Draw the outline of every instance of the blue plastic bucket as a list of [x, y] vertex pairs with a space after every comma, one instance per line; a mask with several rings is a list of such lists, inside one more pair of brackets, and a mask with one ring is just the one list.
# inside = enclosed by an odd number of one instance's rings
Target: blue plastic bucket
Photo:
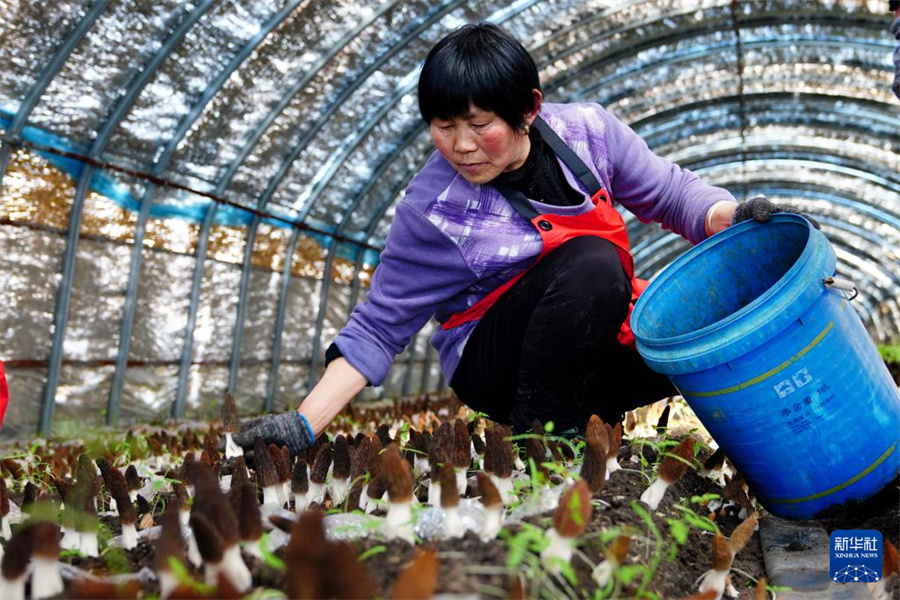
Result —
[[779, 213], [767, 225], [745, 222], [724, 231], [694, 247], [667, 267], [641, 296], [633, 312], [631, 324], [639, 351], [652, 370], [668, 375], [721, 448], [745, 478], [769, 512], [785, 518], [806, 519], [831, 506], [870, 497], [885, 487], [900, 473], [900, 394], [850, 302], [839, 291], [826, 286], [823, 281], [835, 274], [836, 257], [825, 236], [800, 216]]

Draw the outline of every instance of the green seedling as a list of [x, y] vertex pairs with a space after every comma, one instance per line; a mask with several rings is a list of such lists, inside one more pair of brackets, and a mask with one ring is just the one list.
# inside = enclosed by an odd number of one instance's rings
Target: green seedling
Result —
[[[631, 503], [631, 508], [644, 522], [647, 526], [648, 538], [652, 543], [653, 546], [648, 564], [642, 567], [644, 569], [640, 576], [640, 582], [639, 587], [635, 595], [638, 597], [647, 598], [655, 597], [655, 595], [647, 589], [651, 581], [655, 575], [659, 566], [664, 549], [664, 540], [662, 535], [648, 511], [638, 501], [634, 500]], [[622, 577], [621, 573], [616, 576]]]
[[489, 415], [483, 412], [479, 411], [473, 411], [469, 413], [468, 421], [470, 422], [476, 419], [476, 418], [480, 418], [491, 419]]
[[[594, 600], [609, 598], [619, 598], [623, 596], [622, 590], [624, 585], [629, 584], [641, 577], [645, 565], [615, 565], [606, 584], [602, 589], [593, 589], [589, 596]], [[614, 526], [604, 530], [587, 533], [580, 538], [582, 544], [593, 547], [599, 551], [601, 557], [605, 556], [610, 545], [623, 535], [632, 538], [636, 538], [640, 535], [640, 531], [630, 526]], [[583, 561], [591, 567], [592, 573], [596, 567], [588, 557], [581, 552], [576, 550]], [[623, 573], [616, 575], [621, 569], [625, 569]]]
[[110, 573], [113, 575], [128, 573], [132, 571], [129, 558], [125, 551], [121, 548], [108, 546], [101, 553], [101, 557]]
[[720, 499], [723, 497], [721, 495], [714, 493], [709, 493], [698, 496], [696, 495], [691, 496], [690, 501], [692, 504], [696, 504], [705, 505], [714, 500]]
[[711, 521], [707, 516], [697, 514], [690, 506], [686, 506], [683, 499], [674, 507], [681, 512], [681, 519], [687, 526], [696, 528], [700, 530], [712, 533], [720, 533], [719, 529], [715, 522]]
[[259, 540], [259, 548], [264, 564], [281, 572], [286, 571], [286, 563], [270, 551], [268, 541], [269, 537], [269, 533], [264, 533]]
[[569, 477], [570, 471], [567, 466], [561, 463], [555, 461], [551, 461], [542, 463], [542, 466], [547, 469], [550, 473], [557, 474], [565, 478]]
[[508, 547], [507, 564], [508, 567], [516, 568], [524, 563], [530, 554], [536, 558], [545, 547], [547, 542], [542, 529], [528, 523], [522, 523], [520, 530], [516, 533], [512, 533], [510, 530], [506, 529], [501, 530], [499, 537], [507, 542]]
[[568, 598], [581, 597], [573, 588], [577, 579], [570, 563], [562, 563], [558, 565], [562, 579], [553, 577], [541, 562], [540, 555], [549, 543], [543, 528], [527, 523], [522, 523], [518, 532], [514, 533], [507, 529], [501, 530], [499, 537], [508, 543], [507, 568], [524, 575], [530, 582], [530, 595], [535, 598], [549, 597], [554, 598], [564, 597]]
[[402, 445], [408, 444], [409, 436], [409, 428], [410, 426], [408, 422], [404, 421], [401, 425], [399, 429], [399, 433], [398, 434]]
[[528, 457], [528, 467], [530, 475], [532, 496], [536, 498], [538, 491], [546, 482], [544, 475], [537, 467], [536, 463], [532, 457]]
[[207, 595], [211, 594], [216, 590], [215, 586], [198, 581], [192, 577], [183, 563], [174, 557], [169, 557], [168, 564], [172, 572], [179, 584], [183, 585], [188, 587], [198, 594], [203, 595]]
[[878, 348], [879, 353], [885, 363], [892, 364], [900, 364], [900, 344], [895, 345], [879, 345]]
[[243, 597], [243, 600], [278, 600], [286, 598], [286, 595], [282, 591], [270, 588], [264, 588], [260, 587]]
[[383, 553], [387, 551], [387, 546], [383, 545], [377, 545], [370, 548], [359, 555], [357, 559], [359, 562], [363, 562], [375, 555]]

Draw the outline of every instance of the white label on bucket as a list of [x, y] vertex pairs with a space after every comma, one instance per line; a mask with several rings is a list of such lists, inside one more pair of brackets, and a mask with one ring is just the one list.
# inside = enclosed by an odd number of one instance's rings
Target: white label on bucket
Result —
[[813, 379], [806, 366], [798, 371], [793, 375], [792, 379], [797, 388], [804, 386]]
[[795, 389], [790, 379], [786, 379], [776, 383], [773, 387], [779, 398], [784, 398], [789, 395], [795, 391]]

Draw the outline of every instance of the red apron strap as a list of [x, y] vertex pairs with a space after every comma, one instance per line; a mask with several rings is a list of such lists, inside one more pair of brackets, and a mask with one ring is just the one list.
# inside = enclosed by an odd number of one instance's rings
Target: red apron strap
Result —
[[500, 297], [530, 270], [530, 266], [482, 298], [475, 304], [464, 311], [453, 314], [449, 319], [441, 324], [442, 329], [448, 330], [471, 321], [479, 320]]
[[542, 251], [532, 265], [483, 297], [475, 304], [464, 311], [453, 314], [450, 318], [442, 323], [441, 327], [446, 330], [480, 319], [504, 293], [550, 252], [570, 239], [586, 235], [593, 235], [610, 241], [616, 249], [628, 276], [632, 281], [633, 290], [638, 288], [633, 279], [633, 260], [630, 254], [626, 228], [618, 212], [607, 202], [599, 202], [593, 210], [585, 214], [577, 216], [567, 216], [548, 214], [535, 216], [531, 221], [540, 233], [543, 242]]
[[636, 340], [630, 325], [631, 315], [635, 304], [639, 296], [649, 285], [649, 281], [643, 279], [633, 278], [632, 283], [633, 288], [631, 300], [626, 317], [620, 328], [617, 338], [620, 344], [636, 350]]
[[621, 216], [613, 207], [609, 195], [584, 162], [544, 121], [538, 118], [534, 123], [544, 140], [578, 178], [590, 193], [594, 208], [583, 215], [569, 216], [539, 213], [522, 192], [507, 185], [494, 184], [496, 188], [509, 202], [518, 213], [530, 221], [535, 227], [542, 239], [542, 250], [535, 263], [485, 296], [475, 304], [464, 311], [454, 314], [440, 326], [446, 330], [481, 319], [501, 296], [547, 254], [567, 241], [577, 237], [589, 235], [603, 238], [613, 243], [620, 256], [622, 264], [632, 282], [633, 294], [627, 318], [620, 328], [618, 339], [624, 345], [634, 347], [634, 339], [630, 327], [630, 314], [637, 297], [646, 285], [644, 281], [642, 286], [634, 277], [634, 266], [625, 225]]
[[3, 361], [0, 361], [0, 426], [2, 426], [3, 421], [8, 403], [9, 397], [8, 387], [5, 372]]

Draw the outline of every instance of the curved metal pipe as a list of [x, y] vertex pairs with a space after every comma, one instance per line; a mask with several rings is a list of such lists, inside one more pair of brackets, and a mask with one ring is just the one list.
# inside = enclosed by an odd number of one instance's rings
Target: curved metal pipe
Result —
[[312, 342], [311, 366], [308, 381], [308, 392], [311, 392], [315, 384], [318, 380], [318, 371], [321, 361], [321, 338], [332, 279], [332, 273], [334, 257], [337, 249], [337, 243], [332, 239], [326, 248], [327, 255], [324, 267], [320, 299]]
[[[223, 191], [230, 183], [237, 171], [257, 144], [266, 130], [273, 124], [276, 119], [287, 107], [296, 95], [301, 92], [327, 63], [362, 31], [373, 24], [375, 20], [397, 4], [399, 0], [388, 0], [375, 12], [342, 37], [328, 52], [324, 53], [282, 97], [280, 101], [275, 105], [253, 131], [248, 139], [237, 153], [235, 158], [229, 165], [215, 187], [218, 192]], [[401, 40], [400, 44], [392, 46], [383, 56], [385, 61], [413, 38], [408, 37]]]
[[[404, 83], [398, 87], [388, 100], [380, 104], [378, 108], [365, 119], [352, 138], [342, 145], [339, 151], [328, 160], [328, 167], [318, 172], [315, 177], [311, 188], [300, 201], [303, 205], [300, 209], [300, 220], [305, 219], [311, 208], [321, 195], [335, 174], [352, 152], [372, 130], [383, 117], [405, 96], [412, 91], [416, 84], [412, 77], [406, 77]], [[485, 19], [500, 24], [507, 19], [535, 4], [536, 0], [521, 0], [500, 13], [499, 19], [496, 14]], [[292, 153], [295, 159], [300, 153]]]
[[292, 275], [292, 266], [294, 257], [299, 239], [300, 229], [293, 229], [286, 252], [285, 263], [283, 270], [282, 279], [275, 324], [273, 334], [273, 340], [272, 357], [265, 401], [263, 408], [264, 412], [271, 412], [273, 405], [277, 384], [278, 373], [280, 365], [282, 340], [286, 316], [287, 303]]
[[[84, 200], [95, 172], [93, 165], [87, 162], [83, 167], [77, 184], [70, 215], [65, 254], [63, 258], [62, 278], [55, 307], [55, 325], [47, 378], [44, 390], [40, 428], [42, 435], [49, 435], [58, 382], [71, 297], [71, 285]], [[110, 138], [141, 92], [173, 49], [196, 23], [213, 5], [214, 0], [203, 0], [197, 4], [173, 30], [147, 64], [135, 71], [135, 76], [98, 132], [88, 153], [90, 159], [100, 159]]]
[[[24, 96], [6, 132], [6, 136], [14, 142], [18, 141], [19, 136], [24, 128], [31, 113], [45, 91], [68, 59], [74, 49], [81, 41], [107, 7], [111, 0], [96, 0], [65, 39]], [[0, 149], [0, 189], [6, 171], [14, 143], [4, 143]]]
[[208, 245], [209, 234], [218, 205], [212, 202], [208, 207], [199, 233], [197, 253], [189, 301], [189, 310], [181, 359], [179, 370], [175, 401], [172, 406], [171, 415], [174, 419], [184, 417], [187, 382], [192, 357], [193, 340], [205, 259]]

